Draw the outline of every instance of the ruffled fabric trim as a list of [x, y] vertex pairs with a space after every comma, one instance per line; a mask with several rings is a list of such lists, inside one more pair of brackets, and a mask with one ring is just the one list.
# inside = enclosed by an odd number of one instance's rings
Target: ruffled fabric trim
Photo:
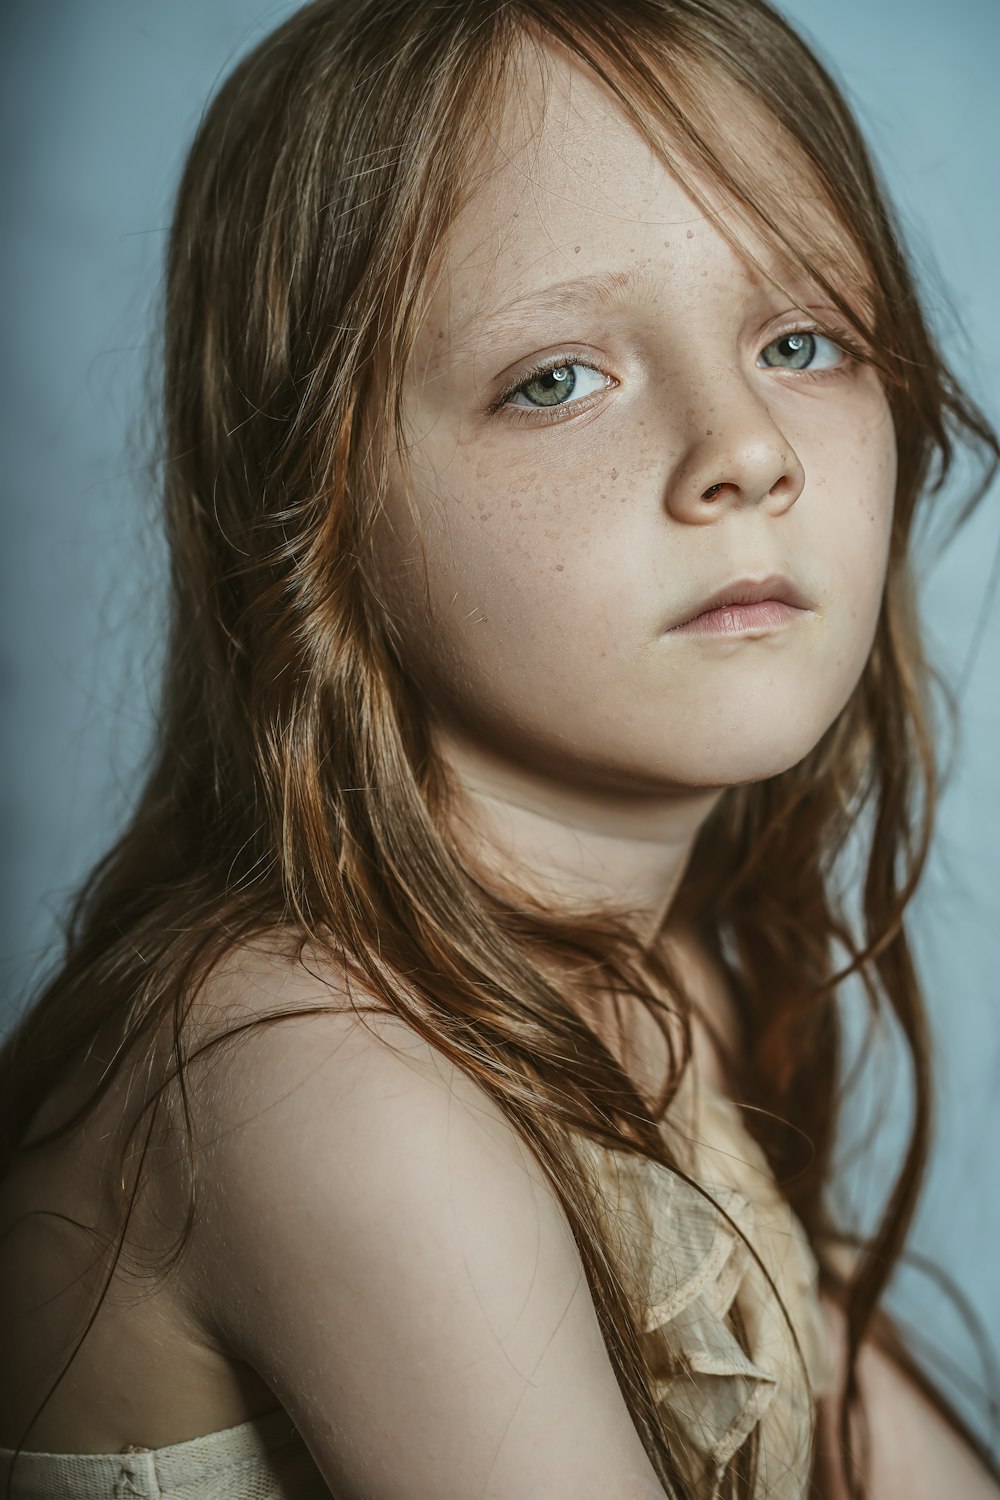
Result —
[[[705, 1494], [717, 1495], [729, 1460], [757, 1425], [771, 1412], [760, 1462], [769, 1476], [763, 1493], [777, 1500], [796, 1500], [806, 1492], [813, 1400], [779, 1308], [743, 1238], [761, 1255], [777, 1283], [794, 1314], [808, 1306], [814, 1263], [801, 1227], [785, 1204], [777, 1263], [774, 1252], [774, 1206], [765, 1200], [758, 1205], [732, 1184], [704, 1184], [706, 1196], [662, 1165], [577, 1138], [590, 1170], [594, 1198], [628, 1294], [640, 1316], [655, 1393], [665, 1432], [682, 1440], [674, 1445], [674, 1456], [687, 1480]], [[744, 1320], [751, 1353], [745, 1352], [734, 1332], [730, 1316], [736, 1306]], [[810, 1312], [810, 1329], [799, 1333], [810, 1375], [816, 1373]]]
[[[668, 1351], [677, 1373], [660, 1375], [656, 1386], [658, 1401], [681, 1424], [689, 1442], [703, 1454], [717, 1486], [726, 1464], [771, 1404], [777, 1389], [776, 1378], [756, 1364], [743, 1349], [726, 1321], [746, 1272], [746, 1247], [719, 1212], [683, 1182], [674, 1200], [689, 1195], [683, 1207], [674, 1201], [672, 1220], [654, 1227], [654, 1239], [665, 1244], [668, 1235], [676, 1244], [678, 1212], [684, 1215], [687, 1255], [694, 1257], [705, 1243], [703, 1259], [691, 1265], [671, 1295], [657, 1299], [655, 1280], [661, 1276], [662, 1256], [653, 1260], [654, 1280], [653, 1299], [646, 1318], [647, 1337]], [[726, 1188], [716, 1188], [712, 1197], [753, 1243], [753, 1208], [746, 1196]], [[656, 1350], [650, 1350], [654, 1371], [657, 1367]], [[654, 1209], [663, 1204], [662, 1196], [654, 1198]], [[674, 1273], [678, 1269], [674, 1251]]]
[[660, 1164], [605, 1149], [589, 1141], [582, 1143], [591, 1160], [596, 1200], [632, 1302], [639, 1312], [658, 1406], [666, 1433], [679, 1432], [689, 1453], [674, 1453], [691, 1482], [718, 1488], [725, 1466], [774, 1398], [777, 1380], [746, 1355], [726, 1320], [746, 1271], [746, 1247], [726, 1221], [721, 1208], [752, 1241], [753, 1207], [746, 1195], [723, 1186], [712, 1191], [717, 1208], [692, 1187]]

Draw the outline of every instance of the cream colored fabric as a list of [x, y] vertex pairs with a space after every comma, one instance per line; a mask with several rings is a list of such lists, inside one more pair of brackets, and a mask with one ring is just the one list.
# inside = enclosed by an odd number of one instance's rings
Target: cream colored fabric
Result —
[[[681, 1429], [689, 1455], [677, 1454], [700, 1493], [716, 1493], [725, 1463], [757, 1422], [761, 1430], [758, 1494], [770, 1500], [801, 1500], [807, 1490], [813, 1398], [828, 1382], [815, 1264], [804, 1235], [730, 1102], [694, 1081], [690, 1071], [665, 1129], [690, 1176], [704, 1186], [712, 1201], [659, 1165], [579, 1141], [627, 1284], [642, 1310], [648, 1351], [668, 1432]], [[250, 1422], [169, 1447], [98, 1455], [22, 1453], [14, 1467], [11, 1500], [328, 1500], [330, 1494], [288, 1415], [278, 1409]], [[807, 1364], [804, 1375], [776, 1299], [737, 1230], [746, 1235], [781, 1291]], [[744, 1354], [729, 1322], [733, 1309], [743, 1317], [751, 1355]], [[0, 1496], [9, 1471], [12, 1450], [0, 1448]]]
[[[779, 1191], [761, 1150], [744, 1129], [738, 1109], [689, 1071], [664, 1127], [680, 1165], [699, 1186], [691, 1186], [660, 1165], [581, 1141], [594, 1173], [606, 1229], [633, 1298], [644, 1311], [646, 1347], [667, 1434], [679, 1427], [687, 1449], [674, 1455], [699, 1495], [717, 1495], [727, 1461], [757, 1423], [761, 1427], [756, 1495], [772, 1500], [800, 1500], [808, 1492], [815, 1399], [829, 1389], [832, 1376], [817, 1286], [817, 1267], [803, 1229]], [[729, 1315], [740, 1314], [750, 1352], [747, 1356], [735, 1335]], [[774, 1282], [788, 1315], [787, 1321], [754, 1252]]]
[[[330, 1500], [330, 1493], [289, 1416], [279, 1409], [251, 1421], [186, 1442], [152, 1450], [138, 1447], [115, 1454], [84, 1455], [23, 1452], [14, 1466], [11, 1500]], [[10, 1468], [11, 1450], [0, 1447], [0, 1496]]]

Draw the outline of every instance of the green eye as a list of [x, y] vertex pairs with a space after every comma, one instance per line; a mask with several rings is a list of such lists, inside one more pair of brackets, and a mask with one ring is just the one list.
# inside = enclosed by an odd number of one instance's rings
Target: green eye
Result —
[[577, 382], [573, 366], [559, 366], [535, 377], [521, 388], [522, 393], [534, 404], [545, 406], [558, 405], [571, 395]]
[[533, 372], [517, 386], [504, 403], [515, 407], [539, 409], [567, 405], [572, 397], [585, 397], [608, 387], [609, 379], [594, 367], [580, 363], [566, 363]]
[[762, 352], [757, 364], [763, 367], [796, 370], [835, 368], [844, 359], [844, 352], [839, 345], [823, 335], [806, 331], [795, 331], [783, 335], [770, 343]]

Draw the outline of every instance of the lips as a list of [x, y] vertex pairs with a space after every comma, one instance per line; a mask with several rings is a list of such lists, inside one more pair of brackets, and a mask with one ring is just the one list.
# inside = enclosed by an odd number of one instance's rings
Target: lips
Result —
[[692, 622], [700, 616], [730, 605], [750, 605], [773, 601], [797, 609], [811, 609], [811, 604], [793, 582], [784, 576], [775, 574], [760, 580], [740, 579], [725, 585], [689, 608], [666, 628], [677, 629]]

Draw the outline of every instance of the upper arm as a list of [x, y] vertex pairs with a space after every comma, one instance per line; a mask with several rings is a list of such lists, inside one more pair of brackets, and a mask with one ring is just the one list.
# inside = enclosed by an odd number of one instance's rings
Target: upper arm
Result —
[[[862, 1344], [858, 1360], [858, 1386], [870, 1442], [869, 1493], [877, 1500], [939, 1500], [943, 1496], [961, 1496], [963, 1500], [1000, 1500], [1000, 1492], [971, 1449], [895, 1361], [870, 1338]], [[824, 1500], [850, 1500], [834, 1455], [840, 1451], [836, 1404], [828, 1398], [821, 1402], [817, 1438]], [[823, 1305], [835, 1361], [837, 1390], [841, 1388], [845, 1367], [845, 1318], [835, 1301], [824, 1296]]]
[[379, 1037], [350, 1014], [283, 1021], [258, 1034], [214, 1069], [211, 1095], [196, 1105], [203, 1184], [189, 1262], [205, 1323], [264, 1378], [295, 1422], [330, 1488], [348, 1500], [525, 1500], [628, 1500], [664, 1496], [615, 1380], [570, 1226], [550, 1184], [491, 1099], [399, 1021], [378, 1020]]

